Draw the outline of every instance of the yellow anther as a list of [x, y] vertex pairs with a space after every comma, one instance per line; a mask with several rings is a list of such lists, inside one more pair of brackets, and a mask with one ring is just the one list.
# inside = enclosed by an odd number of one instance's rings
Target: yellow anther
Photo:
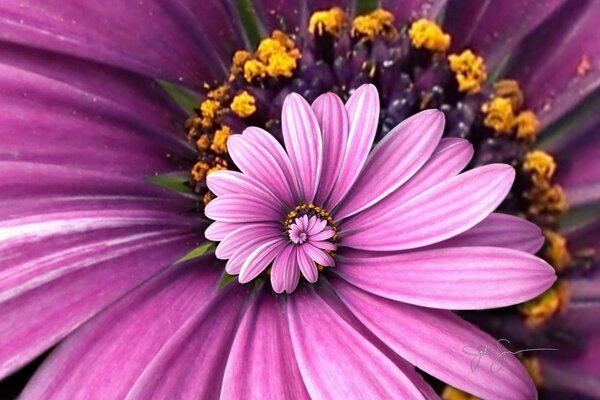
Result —
[[441, 396], [443, 400], [478, 400], [478, 398], [460, 390], [453, 387], [447, 385], [444, 389]]
[[267, 68], [265, 64], [255, 59], [247, 61], [244, 65], [244, 77], [247, 82], [251, 82], [256, 79], [261, 79], [265, 77], [267, 73]]
[[550, 185], [545, 182], [540, 185], [536, 185], [524, 194], [524, 195], [529, 201], [528, 213], [533, 216], [544, 214], [555, 217], [564, 214], [569, 208], [565, 192], [560, 185]]
[[514, 125], [514, 115], [512, 105], [510, 99], [500, 97], [496, 97], [489, 102], [483, 104], [481, 110], [485, 115], [484, 122], [483, 120], [484, 125], [499, 133], [510, 133]]
[[518, 110], [522, 106], [523, 102], [523, 94], [516, 80], [511, 80], [505, 79], [494, 83], [495, 96], [510, 99], [512, 104], [513, 110]]
[[212, 145], [209, 147], [212, 151], [218, 154], [222, 154], [227, 152], [227, 140], [231, 134], [231, 130], [228, 126], [224, 125], [215, 132]]
[[539, 129], [539, 122], [534, 112], [527, 110], [522, 112], [516, 117], [515, 122], [517, 129], [517, 137], [521, 139], [531, 141], [535, 138]]
[[225, 163], [223, 164], [217, 164], [215, 165], [206, 172], [206, 176], [207, 176], [216, 171], [222, 170], [226, 170], [227, 169], [227, 165]]
[[252, 58], [251, 54], [248, 51], [240, 50], [235, 52], [232, 59], [232, 63], [230, 71], [230, 79], [232, 79], [236, 76], [244, 72], [244, 64]]
[[205, 178], [205, 177], [207, 173], [210, 169], [210, 165], [204, 162], [197, 162], [193, 167], [191, 171], [192, 176], [195, 181], [200, 181]]
[[560, 311], [567, 301], [569, 296], [566, 284], [560, 283], [555, 285], [539, 296], [520, 305], [519, 309], [526, 319], [526, 322], [529, 326], [536, 327], [546, 322]]
[[204, 134], [200, 136], [200, 138], [196, 141], [196, 145], [198, 149], [202, 151], [206, 151], [209, 149], [210, 145], [210, 141], [208, 137], [208, 135]]
[[205, 206], [209, 204], [208, 203], [214, 199], [215, 197], [212, 192], [208, 191], [204, 194], [203, 199], [203, 203]]
[[551, 155], [541, 150], [534, 150], [526, 154], [523, 165], [523, 169], [531, 174], [532, 180], [535, 184], [539, 185], [550, 180], [554, 175], [556, 168], [556, 163]]
[[243, 92], [235, 96], [230, 106], [231, 110], [237, 115], [242, 118], [246, 118], [250, 116], [256, 112], [256, 101], [254, 97], [246, 91]]
[[546, 248], [544, 258], [558, 271], [563, 271], [567, 269], [570, 264], [572, 259], [568, 247], [566, 238], [557, 232], [550, 230], [545, 230], [544, 235], [546, 239]]
[[220, 108], [220, 103], [217, 101], [209, 99], [203, 101], [200, 105], [200, 110], [203, 117], [206, 118], [214, 119], [217, 115]]
[[226, 98], [229, 90], [229, 87], [226, 85], [221, 85], [207, 93], [207, 97], [213, 100], [220, 101], [221, 101]]
[[426, 19], [419, 19], [412, 24], [408, 32], [410, 38], [412, 43], [415, 48], [422, 48], [428, 50], [441, 52], [445, 51], [449, 48], [451, 39], [449, 34], [444, 33], [440, 26], [433, 22]]
[[297, 65], [297, 57], [295, 57], [293, 53], [282, 53], [276, 54], [270, 57], [269, 62], [266, 69], [267, 74], [272, 77], [276, 77], [283, 76], [288, 78], [292, 76], [295, 69]]
[[459, 92], [476, 93], [480, 91], [481, 85], [485, 80], [487, 76], [486, 67], [483, 58], [476, 55], [470, 50], [466, 50], [459, 54], [453, 54], [448, 57], [450, 68], [455, 74], [459, 87]]
[[204, 128], [211, 128], [214, 122], [213, 118], [212, 118], [205, 117], [200, 120], [200, 125]]
[[295, 43], [293, 39], [289, 36], [283, 32], [279, 30], [274, 30], [271, 35], [271, 38], [277, 41], [282, 45], [288, 50], [293, 50], [295, 47]]
[[256, 56], [259, 60], [265, 64], [269, 62], [270, 57], [276, 54], [286, 53], [287, 51], [286, 47], [279, 41], [271, 38], [268, 38], [261, 41], [258, 47], [256, 52]]
[[338, 7], [335, 7], [325, 11], [320, 11], [313, 13], [311, 17], [310, 17], [308, 29], [311, 34], [315, 34], [322, 35], [326, 32], [335, 36], [339, 35], [343, 27], [344, 19], [344, 13], [342, 9]]
[[537, 358], [533, 357], [526, 357], [522, 359], [522, 362], [534, 382], [538, 387], [542, 386], [543, 382], [543, 377], [541, 364]]
[[373, 39], [377, 36], [382, 35], [391, 35], [396, 32], [393, 25], [394, 21], [394, 15], [387, 11], [382, 9], [378, 9], [368, 14], [356, 17], [353, 21], [352, 28], [352, 36], [362, 36], [368, 39]]

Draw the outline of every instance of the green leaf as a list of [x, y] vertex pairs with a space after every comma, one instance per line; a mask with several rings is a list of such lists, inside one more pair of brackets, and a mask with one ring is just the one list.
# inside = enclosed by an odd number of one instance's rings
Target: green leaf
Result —
[[221, 289], [225, 287], [236, 280], [238, 276], [232, 275], [227, 274], [229, 273], [224, 272], [222, 276], [217, 285], [218, 289]]
[[179, 171], [181, 172], [170, 173], [159, 175], [146, 177], [147, 181], [153, 184], [167, 189], [178, 193], [193, 194], [192, 188], [187, 184], [190, 180], [189, 172]]
[[180, 264], [180, 263], [194, 259], [210, 253], [214, 252], [216, 245], [214, 242], [207, 242], [195, 248], [183, 256], [174, 263], [174, 265]]
[[356, 15], [360, 15], [369, 13], [373, 11], [378, 7], [379, 1], [380, 0], [357, 0], [356, 5], [355, 12], [356, 10]]
[[157, 79], [157, 82], [168, 95], [185, 111], [190, 115], [194, 114], [194, 108], [198, 107], [200, 100], [199, 95], [186, 88], [181, 86], [174, 83], [163, 80]]
[[257, 47], [264, 32], [264, 29], [259, 20], [251, 0], [235, 0], [235, 6], [239, 15], [241, 24], [244, 30], [246, 37], [252, 49]]

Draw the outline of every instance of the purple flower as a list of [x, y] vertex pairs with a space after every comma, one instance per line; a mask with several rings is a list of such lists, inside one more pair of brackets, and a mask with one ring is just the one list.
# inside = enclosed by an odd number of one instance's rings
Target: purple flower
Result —
[[[384, 246], [410, 232], [381, 237], [400, 214], [369, 216], [371, 209], [393, 207], [394, 193], [370, 192], [366, 183], [398, 178], [377, 170], [355, 185], [358, 213], [343, 219], [328, 206], [341, 231], [338, 237], [313, 242], [336, 249], [332, 268], [328, 251], [310, 253], [324, 260], [316, 283], [272, 298], [262, 272], [260, 289], [232, 282], [203, 236], [209, 223], [202, 211], [215, 195], [207, 188], [207, 175], [240, 175], [213, 171], [242, 169], [228, 152], [227, 138], [257, 125], [284, 143], [280, 108], [289, 93], [296, 92], [311, 101], [329, 90], [346, 100], [365, 82], [377, 86], [381, 104], [374, 142], [392, 144], [391, 128], [426, 108], [439, 108], [445, 116], [444, 138], [420, 168], [438, 162], [431, 176], [448, 182], [459, 177], [437, 176], [452, 164], [458, 174], [470, 148], [456, 137], [472, 141], [474, 154], [467, 170], [498, 162], [514, 166], [516, 179], [500, 208], [472, 228], [442, 243], [453, 247], [485, 236], [491, 246], [536, 252], [532, 226], [504, 214], [523, 215], [543, 229], [547, 240], [539, 254], [557, 269], [559, 280], [545, 294], [524, 304], [487, 311], [460, 311], [460, 315], [497, 337], [508, 337], [519, 347], [560, 347], [558, 354], [523, 359], [536, 382], [553, 400], [559, 391], [594, 396], [598, 382], [586, 352], [587, 339], [597, 333], [599, 295], [590, 288], [597, 276], [599, 179], [597, 131], [598, 47], [597, 32], [598, 9], [592, 1], [515, 2], [409, 1], [301, 2], [294, 6], [278, 0], [208, 2], [149, 0], [117, 3], [11, 0], [0, 5], [2, 103], [0, 161], [0, 377], [7, 376], [55, 346], [29, 386], [24, 397], [151, 397], [218, 397], [225, 377], [236, 377], [225, 390], [281, 390], [296, 398], [303, 393], [305, 378], [316, 391], [320, 380], [352, 378], [359, 369], [378, 377], [378, 388], [414, 385], [432, 396], [403, 358], [449, 383], [472, 391], [470, 380], [496, 387], [498, 396], [529, 386], [525, 379], [498, 386], [500, 376], [460, 375], [463, 358], [444, 358], [443, 350], [471, 344], [493, 346], [493, 340], [448, 312], [411, 306], [406, 299], [381, 300], [393, 293], [381, 285], [395, 283], [414, 290], [408, 282], [379, 273], [386, 265], [371, 265], [372, 277], [341, 261], [361, 253], [382, 251], [356, 247], [368, 243]], [[326, 363], [341, 345], [349, 359], [333, 366], [298, 365], [301, 351], [307, 360]], [[296, 225], [298, 246], [313, 245], [303, 217]], [[323, 140], [326, 161], [343, 165], [342, 153], [331, 154]], [[343, 287], [352, 288], [356, 300], [340, 299]], [[345, 222], [366, 228], [343, 235]], [[291, 321], [312, 320], [313, 331]], [[336, 175], [321, 175], [320, 183], [331, 184]], [[344, 372], [331, 378], [322, 374], [330, 368]], [[480, 284], [481, 291], [498, 287], [493, 281]], [[512, 360], [505, 370], [523, 374]], [[227, 261], [242, 268], [245, 257]], [[440, 253], [436, 245], [424, 245], [430, 253]], [[270, 155], [243, 154], [267, 161]], [[219, 235], [217, 223], [206, 234]], [[442, 347], [419, 353], [433, 343]], [[244, 244], [257, 239], [249, 231]], [[365, 260], [389, 262], [387, 256]], [[372, 315], [360, 315], [362, 309], [374, 310]], [[148, 180], [172, 191], [148, 185]], [[370, 142], [360, 149], [366, 156]]]

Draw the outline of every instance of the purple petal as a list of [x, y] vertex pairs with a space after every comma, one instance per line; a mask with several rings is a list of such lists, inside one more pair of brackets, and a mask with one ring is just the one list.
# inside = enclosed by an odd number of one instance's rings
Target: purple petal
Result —
[[272, 235], [268, 236], [266, 235], [254, 236], [250, 238], [244, 243], [239, 245], [239, 246], [229, 260], [227, 261], [226, 268], [226, 273], [233, 275], [239, 274], [242, 267], [248, 258], [259, 246], [263, 245], [266, 241], [279, 240], [285, 239], [280, 230], [278, 231], [274, 231]]
[[336, 219], [340, 220], [372, 206], [392, 193], [413, 176], [425, 163], [430, 157], [440, 141], [444, 127], [444, 114], [437, 110], [425, 110], [407, 119], [393, 129], [385, 137], [374, 149], [358, 179], [346, 198], [335, 211]]
[[247, 194], [255, 197], [265, 202], [272, 202], [281, 206], [282, 213], [285, 209], [284, 206], [274, 194], [265, 186], [260, 182], [248, 175], [243, 174], [236, 171], [223, 170], [213, 172], [207, 176], [207, 187], [217, 196], [221, 196], [229, 194]]
[[306, 249], [302, 246], [299, 246], [297, 250], [297, 263], [302, 273], [306, 280], [312, 283], [316, 282], [318, 278], [318, 271], [316, 265], [307, 253]]
[[221, 399], [252, 399], [256, 400], [269, 399], [310, 399], [302, 380], [296, 361], [287, 324], [284, 317], [286, 302], [284, 297], [275, 297], [263, 290], [251, 307], [245, 314], [233, 343], [225, 371], [224, 382], [221, 393]]
[[413, 19], [421, 18], [438, 19], [436, 18], [443, 9], [446, 3], [446, 0], [405, 0], [401, 1], [393, 0], [381, 0], [381, 8], [388, 10], [393, 13], [400, 25], [406, 24]]
[[312, 108], [320, 125], [323, 136], [323, 154], [328, 156], [323, 157], [323, 161], [322, 172], [317, 194], [315, 200], [315, 204], [323, 204], [331, 192], [336, 181], [341, 168], [347, 143], [349, 131], [349, 125], [348, 116], [344, 105], [339, 97], [332, 93], [325, 93], [317, 98], [312, 105]]
[[408, 252], [389, 256], [340, 259], [335, 271], [347, 281], [367, 291], [389, 299], [427, 307], [449, 309], [479, 309], [503, 307], [523, 302], [542, 293], [551, 286], [556, 279], [554, 269], [541, 259], [522, 251], [492, 247], [460, 247]]
[[331, 267], [335, 265], [333, 258], [327, 253], [323, 250], [319, 249], [310, 243], [304, 243], [302, 246], [303, 250], [314, 262], [319, 264], [323, 266], [327, 266]]
[[260, 182], [265, 186], [290, 208], [296, 207], [298, 201], [297, 185], [294, 177], [289, 159], [279, 144], [270, 142], [269, 139], [263, 138], [268, 147], [256, 138], [262, 135], [272, 136], [259, 128], [247, 128], [244, 135], [232, 135], [228, 141], [229, 154], [239, 169], [244, 173]]
[[428, 247], [431, 248], [445, 248], [471, 246], [482, 246], [507, 248], [524, 251], [533, 254], [537, 253], [544, 243], [544, 238], [541, 230], [537, 225], [522, 218], [505, 214], [493, 213], [472, 228], [454, 237]]
[[215, 252], [216, 257], [223, 260], [229, 259], [235, 252], [238, 249], [248, 241], [253, 238], [267, 240], [275, 236], [281, 236], [282, 229], [280, 224], [274, 223], [249, 223], [243, 225], [230, 233], [219, 243]]
[[[134, 6], [122, 3], [107, 7], [93, 1], [82, 1], [68, 5], [59, 0], [51, 0], [40, 3], [36, 1], [5, 1], [0, 8], [0, 26], [4, 40], [16, 44], [68, 54], [127, 69], [151, 76], [194, 84], [198, 79], [209, 80], [223, 78], [226, 73], [223, 59], [230, 54], [231, 48], [240, 48], [242, 43], [221, 3], [208, 1], [199, 6], [189, 1], [178, 1], [166, 6], [157, 0], [147, 0]], [[212, 63], [204, 62], [208, 57]]]
[[379, 117], [379, 101], [377, 89], [372, 84], [366, 84], [358, 88], [352, 95], [346, 104], [350, 127], [344, 158], [339, 174], [326, 206], [327, 209], [333, 209], [348, 192], [358, 177], [366, 161], [372, 146], [377, 128]]
[[247, 225], [245, 224], [238, 224], [215, 221], [206, 229], [204, 233], [206, 238], [209, 240], [218, 242], [223, 240], [226, 236], [235, 230]]
[[[380, 340], [408, 361], [426, 372], [447, 383], [481, 398], [498, 399], [536, 399], [536, 389], [528, 373], [522, 365], [512, 354], [506, 353], [504, 358], [493, 364], [500, 348], [505, 351], [504, 347], [498, 345], [495, 339], [459, 318], [451, 312], [424, 308], [385, 299], [369, 294], [339, 280], [335, 280], [332, 284], [341, 298], [361, 322], [367, 326]], [[484, 349], [496, 352], [481, 358], [477, 365], [473, 364], [474, 356], [467, 353]]]
[[408, 200], [453, 176], [457, 175], [468, 163], [471, 159], [473, 154], [473, 147], [467, 140], [455, 138], [446, 138], [441, 140], [434, 153], [421, 169], [405, 184], [400, 188], [374, 206], [342, 222], [343, 231], [347, 233], [355, 230], [359, 230], [369, 224], [388, 218], [388, 214], [395, 213], [395, 209]]
[[323, 139], [317, 119], [309, 104], [300, 95], [293, 93], [286, 97], [282, 110], [282, 128], [285, 145], [288, 153], [297, 179], [300, 185], [301, 193], [305, 203], [311, 203], [316, 193], [321, 175], [323, 152]]
[[259, 199], [247, 194], [233, 194], [218, 197], [210, 202], [205, 209], [205, 215], [211, 219], [230, 223], [249, 222], [272, 221], [278, 221], [282, 220], [283, 214], [279, 206], [265, 200]]
[[476, 225], [491, 213], [505, 197], [512, 185], [515, 173], [512, 167], [502, 164], [493, 164], [474, 169], [452, 178], [415, 197], [398, 207], [390, 218], [364, 228], [360, 231], [352, 232], [342, 237], [342, 245], [359, 249], [381, 251], [410, 249], [439, 242], [457, 235]]
[[255, 278], [266, 269], [271, 262], [277, 257], [286, 246], [292, 246], [283, 238], [278, 238], [269, 241], [259, 246], [251, 253], [248, 256], [241, 268], [239, 276], [239, 283], [247, 283]]
[[291, 293], [295, 290], [299, 282], [300, 274], [300, 270], [297, 261], [297, 246], [286, 246], [280, 254], [274, 260], [271, 273], [271, 281], [273, 289], [276, 293], [281, 293], [285, 291]]
[[290, 333], [294, 351], [303, 380], [310, 397], [318, 399], [367, 398], [419, 399], [425, 398], [416, 383], [413, 383], [414, 370], [404, 364], [396, 364], [379, 349], [361, 334], [362, 327], [353, 320], [348, 320], [349, 315], [342, 315], [311, 289], [297, 291], [288, 299], [288, 316]]

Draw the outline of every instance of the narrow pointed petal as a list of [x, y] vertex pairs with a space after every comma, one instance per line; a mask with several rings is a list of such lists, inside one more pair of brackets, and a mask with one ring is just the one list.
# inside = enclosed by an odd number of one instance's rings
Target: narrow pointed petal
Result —
[[522, 218], [510, 215], [497, 213], [493, 213], [472, 228], [454, 237], [427, 247], [430, 248], [445, 248], [471, 246], [485, 246], [507, 248], [524, 251], [533, 254], [537, 253], [544, 243], [544, 238], [541, 230], [537, 225]]
[[274, 260], [271, 273], [271, 282], [273, 289], [276, 293], [283, 293], [284, 291], [291, 293], [295, 290], [299, 282], [300, 276], [300, 270], [297, 261], [297, 246], [286, 246]]
[[224, 238], [222, 240], [217, 247], [215, 254], [217, 258], [224, 260], [229, 259], [235, 252], [237, 250], [249, 240], [254, 238], [266, 240], [275, 236], [281, 233], [281, 225], [274, 222], [269, 223], [248, 223], [233, 231]]
[[[410, 369], [406, 373], [360, 333], [359, 328], [352, 325], [341, 315], [311, 289], [296, 292], [289, 297], [288, 306], [289, 327], [294, 351], [304, 383], [311, 398], [324, 399], [357, 398], [377, 398], [420, 399], [424, 398], [421, 392], [406, 374], [414, 371]], [[326, 332], [336, 332], [336, 334], [326, 334]]]
[[250, 140], [242, 135], [232, 135], [228, 140], [228, 150], [232, 159], [238, 168], [244, 173], [257, 180], [267, 187], [275, 196], [281, 200], [289, 207], [294, 207], [298, 200], [298, 196], [296, 187], [291, 185], [289, 179], [295, 179], [293, 175], [287, 155], [281, 156], [277, 153], [263, 146], [257, 140]]
[[443, 138], [438, 147], [430, 158], [425, 164], [408, 182], [374, 206], [341, 222], [341, 226], [344, 232], [348, 233], [356, 230], [359, 231], [367, 226], [376, 224], [394, 214], [397, 207], [419, 194], [439, 184], [461, 172], [471, 160], [473, 153], [473, 147], [467, 140], [455, 138]]
[[282, 128], [284, 140], [295, 174], [299, 183], [304, 202], [311, 203], [316, 195], [321, 174], [323, 153], [323, 139], [317, 119], [309, 104], [299, 95], [294, 93], [285, 98], [282, 110]]
[[437, 110], [425, 110], [405, 120], [384, 137], [373, 150], [364, 168], [347, 197], [335, 211], [336, 219], [340, 220], [370, 207], [385, 198], [407, 181], [424, 165], [437, 147], [442, 135], [444, 127], [444, 114]]
[[215, 221], [205, 230], [204, 234], [207, 239], [213, 241], [217, 242], [221, 241], [229, 234], [235, 230], [240, 228], [246, 225], [241, 223], [228, 223], [219, 221]]
[[208, 218], [219, 221], [231, 223], [252, 222], [280, 221], [282, 217], [281, 208], [274, 204], [264, 200], [260, 200], [248, 194], [233, 194], [218, 197], [212, 200], [205, 208], [205, 213]]
[[247, 399], [251, 400], [274, 399], [293, 400], [310, 399], [302, 380], [293, 351], [290, 335], [285, 316], [286, 304], [286, 298], [273, 296], [263, 289], [245, 315], [241, 323], [231, 349], [224, 376], [224, 383], [221, 393], [221, 399]]
[[297, 250], [297, 263], [302, 273], [306, 280], [312, 283], [316, 282], [318, 278], [318, 270], [315, 263], [309, 256], [304, 248], [304, 246], [300, 246]]
[[[501, 360], [493, 363], [500, 353], [496, 340], [487, 334], [448, 311], [437, 310], [414, 306], [381, 298], [367, 293], [352, 286], [337, 278], [332, 284], [338, 294], [359, 320], [388, 346], [412, 364], [440, 380], [481, 398], [503, 400], [536, 398], [536, 388], [524, 367], [512, 354], [505, 353]], [[471, 352], [485, 349], [496, 352], [480, 358], [478, 365], [474, 363], [475, 359]], [[504, 353], [505, 348], [500, 346]]]
[[436, 243], [457, 235], [476, 225], [491, 213], [501, 202], [511, 188], [515, 173], [512, 167], [502, 164], [491, 164], [464, 173], [448, 180], [413, 198], [396, 209], [394, 215], [379, 223], [348, 234], [342, 238], [342, 245], [359, 249], [383, 251], [392, 250], [404, 250]]
[[235, 171], [222, 170], [211, 173], [207, 176], [207, 187], [217, 196], [222, 196], [230, 194], [247, 194], [255, 197], [265, 202], [271, 202], [276, 205], [280, 205], [283, 213], [285, 207], [274, 194], [265, 186], [260, 182], [248, 175]]
[[280, 230], [278, 230], [270, 236], [263, 235], [251, 237], [244, 243], [239, 246], [231, 257], [227, 262], [226, 267], [226, 272], [231, 275], [235, 275], [239, 274], [243, 265], [251, 254], [266, 241], [276, 240], [280, 240], [284, 239]]
[[339, 97], [332, 93], [325, 93], [317, 98], [312, 105], [313, 110], [320, 126], [323, 137], [323, 156], [323, 166], [317, 194], [315, 198], [315, 204], [324, 204], [326, 199], [330, 194], [338, 177], [342, 164], [347, 143], [349, 131], [349, 125], [348, 116], [343, 103]]
[[310, 243], [306, 243], [302, 245], [303, 249], [306, 253], [314, 262], [323, 266], [334, 266], [335, 262], [331, 256], [323, 250], [319, 249]]
[[349, 133], [343, 162], [337, 179], [326, 206], [327, 209], [333, 209], [342, 199], [348, 192], [358, 177], [366, 161], [374, 140], [379, 119], [379, 99], [377, 89], [371, 83], [360, 87], [354, 92], [346, 104], [346, 109], [349, 120]]
[[240, 283], [248, 283], [264, 271], [273, 260], [276, 257], [280, 254], [284, 247], [290, 245], [282, 238], [278, 238], [266, 242], [254, 250], [245, 261], [240, 271], [239, 280]]
[[460, 310], [495, 308], [517, 304], [530, 299], [542, 293], [550, 287], [556, 279], [554, 269], [543, 260], [528, 253], [516, 250], [490, 247], [459, 247], [410, 252], [388, 256], [353, 259], [341, 259], [335, 270], [341, 277], [364, 290], [390, 299], [427, 307]]

